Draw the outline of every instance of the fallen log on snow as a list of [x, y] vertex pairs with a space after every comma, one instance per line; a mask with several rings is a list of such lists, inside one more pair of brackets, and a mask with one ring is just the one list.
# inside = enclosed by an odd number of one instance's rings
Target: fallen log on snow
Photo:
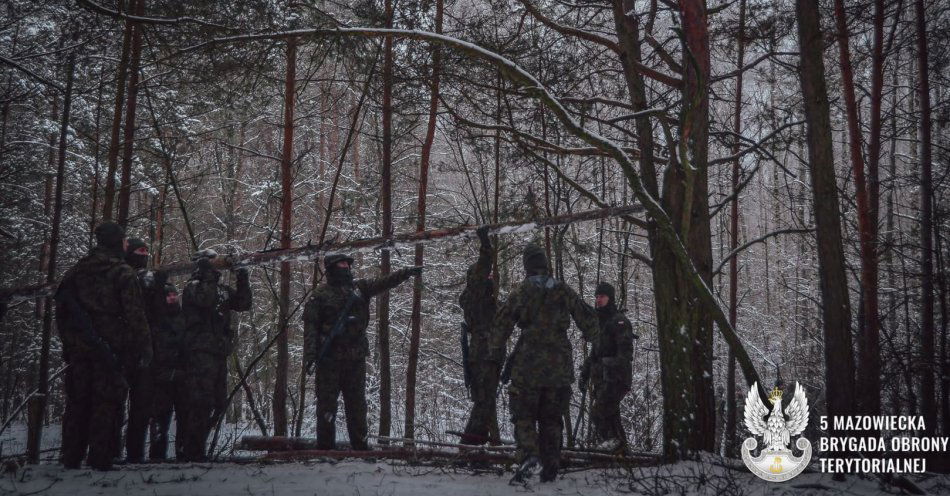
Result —
[[[390, 443], [404, 443], [402, 447], [383, 447], [362, 451], [316, 449], [316, 439], [306, 438], [267, 436], [244, 436], [238, 445], [238, 449], [250, 451], [267, 451], [266, 460], [300, 460], [316, 458], [380, 458], [403, 459], [448, 459], [497, 463], [513, 463], [516, 450], [515, 446], [477, 446], [404, 438], [369, 436], [378, 440]], [[562, 461], [574, 464], [581, 462], [600, 462], [620, 464], [634, 463], [639, 464], [658, 462], [661, 455], [656, 453], [642, 452], [630, 452], [620, 455], [592, 451], [576, 450], [561, 450]], [[453, 448], [458, 451], [453, 451], [421, 448], [418, 446], [429, 446], [445, 448]]]
[[433, 460], [475, 462], [498, 464], [506, 464], [515, 463], [514, 454], [509, 454], [482, 452], [454, 452], [428, 449], [406, 448], [388, 448], [386, 449], [356, 450], [301, 450], [272, 452], [262, 457], [262, 460], [271, 461], [283, 460], [288, 461], [298, 461], [324, 458], [339, 459], [378, 459], [401, 460]]

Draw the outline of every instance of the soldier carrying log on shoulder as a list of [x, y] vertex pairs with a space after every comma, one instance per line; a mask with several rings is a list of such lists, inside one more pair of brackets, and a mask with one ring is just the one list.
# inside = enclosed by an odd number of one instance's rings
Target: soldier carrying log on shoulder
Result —
[[178, 415], [178, 429], [176, 437], [176, 449], [179, 459], [185, 461], [203, 461], [207, 459], [205, 444], [216, 419], [223, 414], [227, 398], [227, 359], [234, 346], [234, 330], [231, 326], [231, 311], [241, 312], [251, 310], [252, 296], [247, 268], [241, 267], [236, 270], [236, 289], [219, 283], [220, 272], [214, 268], [211, 260], [217, 256], [212, 250], [203, 250], [195, 254], [196, 269], [184, 288], [182, 300], [182, 310], [185, 323], [184, 350], [185, 397]]
[[422, 266], [403, 269], [380, 278], [353, 280], [352, 267], [353, 259], [343, 254], [332, 254], [323, 259], [328, 282], [319, 287], [305, 305], [304, 316], [304, 361], [307, 372], [316, 371], [317, 427], [317, 449], [335, 449], [335, 422], [338, 398], [342, 392], [351, 447], [356, 450], [367, 450], [366, 359], [369, 349], [366, 331], [369, 321], [369, 302], [372, 297], [397, 286], [411, 277], [421, 273]]

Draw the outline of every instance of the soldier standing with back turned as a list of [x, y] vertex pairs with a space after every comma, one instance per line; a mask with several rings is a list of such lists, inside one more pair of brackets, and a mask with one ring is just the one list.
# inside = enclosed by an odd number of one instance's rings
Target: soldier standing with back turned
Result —
[[593, 340], [590, 354], [583, 365], [578, 384], [581, 389], [586, 388], [589, 381], [593, 391], [593, 400], [590, 413], [591, 423], [594, 429], [594, 437], [600, 448], [608, 450], [622, 450], [626, 447], [627, 441], [620, 417], [620, 405], [623, 398], [631, 390], [632, 378], [633, 341], [637, 336], [633, 333], [631, 323], [615, 304], [615, 290], [609, 283], [600, 282], [595, 291], [595, 305], [601, 331], [597, 338]]
[[524, 484], [541, 465], [541, 481], [546, 482], [555, 480], [559, 467], [563, 425], [562, 414], [567, 408], [574, 379], [571, 346], [567, 333], [572, 318], [580, 329], [585, 339], [594, 339], [598, 332], [597, 320], [590, 309], [572, 289], [549, 275], [546, 254], [538, 245], [530, 244], [524, 249], [523, 260], [526, 278], [509, 296], [495, 318], [491, 348], [493, 357], [501, 357], [515, 325], [521, 328], [521, 335], [510, 356], [510, 370], [509, 401], [521, 465], [511, 482]]
[[149, 330], [136, 272], [124, 261], [126, 239], [124, 229], [116, 223], [104, 222], [95, 229], [97, 246], [66, 273], [56, 293], [57, 326], [63, 345], [64, 360], [69, 364], [65, 379], [66, 410], [63, 418], [61, 458], [65, 468], [79, 468], [88, 448], [87, 464], [97, 470], [111, 470], [119, 426], [117, 418], [128, 390], [121, 364], [130, 364], [137, 369], [147, 367], [152, 357]]
[[232, 311], [243, 312], [251, 309], [252, 297], [247, 269], [243, 267], [236, 270], [236, 289], [219, 283], [220, 272], [214, 268], [211, 261], [216, 255], [212, 250], [203, 250], [195, 255], [196, 269], [184, 289], [182, 300], [182, 310], [186, 326], [184, 340], [186, 397], [180, 414], [176, 439], [176, 449], [179, 459], [185, 461], [203, 461], [207, 459], [205, 444], [216, 419], [223, 414], [227, 398], [227, 359], [234, 346], [234, 332], [230, 324]]
[[460, 305], [463, 311], [462, 339], [466, 384], [473, 403], [472, 409], [461, 440], [462, 444], [484, 444], [490, 440], [497, 441], [498, 431], [496, 403], [496, 397], [500, 371], [497, 360], [493, 360], [489, 353], [489, 340], [497, 304], [492, 277], [492, 247], [486, 227], [477, 231], [481, 243], [478, 260], [468, 268], [466, 279], [466, 285], [459, 298]]
[[366, 359], [369, 349], [366, 331], [369, 320], [369, 302], [373, 296], [396, 286], [422, 271], [422, 266], [399, 270], [381, 278], [354, 280], [351, 269], [353, 259], [343, 254], [333, 254], [324, 258], [327, 283], [319, 287], [307, 303], [304, 312], [304, 361], [306, 370], [316, 369], [317, 430], [317, 449], [335, 449], [335, 422], [338, 399], [342, 392], [346, 413], [346, 421], [352, 450], [367, 450]]

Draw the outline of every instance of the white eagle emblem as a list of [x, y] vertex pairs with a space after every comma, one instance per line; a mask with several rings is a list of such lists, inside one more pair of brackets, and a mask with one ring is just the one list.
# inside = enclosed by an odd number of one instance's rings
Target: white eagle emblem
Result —
[[796, 382], [793, 398], [784, 412], [782, 406], [782, 392], [776, 388], [768, 397], [772, 405], [771, 412], [761, 400], [758, 393], [758, 384], [754, 382], [746, 398], [744, 413], [745, 423], [750, 433], [763, 438], [764, 446], [758, 457], [751, 457], [758, 444], [755, 437], [746, 438], [742, 447], [743, 460], [749, 469], [758, 476], [766, 480], [777, 482], [789, 480], [799, 474], [809, 463], [811, 456], [811, 444], [806, 438], [799, 438], [795, 446], [804, 453], [799, 457], [794, 457], [788, 446], [792, 437], [800, 435], [806, 428], [808, 421], [808, 403], [803, 388]]

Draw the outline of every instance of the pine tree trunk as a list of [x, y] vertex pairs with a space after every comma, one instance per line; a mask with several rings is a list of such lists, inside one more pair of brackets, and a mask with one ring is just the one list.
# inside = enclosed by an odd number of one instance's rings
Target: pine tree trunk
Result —
[[[37, 393], [31, 400], [29, 407], [29, 414], [27, 446], [27, 458], [30, 463], [38, 463], [42, 436], [42, 430], [49, 393], [49, 359], [52, 329], [52, 297], [45, 298], [39, 365]], [[66, 73], [66, 84], [60, 131], [53, 216], [51, 229], [49, 258], [46, 279], [47, 283], [53, 283], [56, 279], [58, 246], [60, 242], [60, 225], [62, 220], [63, 196], [65, 177], [65, 163], [75, 60], [75, 52], [71, 52], [68, 59]]]
[[[855, 92], [855, 86], [849, 46], [849, 36], [843, 0], [834, 0], [842, 84], [842, 90], [844, 94], [849, 143], [849, 153], [856, 192], [861, 266], [861, 280], [860, 337], [858, 341], [858, 367], [865, 372], [857, 375], [855, 391], [858, 411], [865, 415], [880, 415], [881, 367], [878, 298], [878, 277], [876, 245], [876, 208], [872, 207], [862, 150], [862, 136]], [[877, 178], [876, 166], [880, 147], [880, 122], [883, 52], [883, 6], [880, 0], [875, 0], [880, 7], [876, 13], [874, 59], [872, 64], [871, 129], [871, 147], [869, 154], [874, 165], [875, 172], [867, 174]]]
[[[296, 58], [296, 41], [292, 39], [287, 42], [287, 65], [286, 70], [283, 139], [281, 170], [282, 199], [281, 206], [281, 249], [287, 249], [291, 247], [292, 213], [293, 195], [292, 174], [294, 123], [295, 80]], [[273, 398], [274, 432], [277, 436], [287, 436], [287, 412], [286, 405], [288, 380], [289, 348], [290, 282], [290, 262], [282, 262], [280, 268], [279, 297], [279, 334], [277, 344], [277, 356], [274, 393]]]
[[[123, 36], [116, 80], [116, 94], [114, 106], [110, 146], [108, 151], [106, 183], [105, 187], [102, 217], [102, 221], [112, 221], [114, 212], [115, 180], [121, 143], [120, 138], [123, 104], [125, 100], [125, 90], [131, 47], [131, 39], [134, 26], [131, 20], [126, 20]], [[128, 12], [136, 12], [136, 0], [128, 0]], [[119, 0], [117, 8], [121, 11], [124, 4], [124, 0]]]
[[830, 109], [827, 92], [823, 59], [823, 44], [817, 0], [797, 0], [796, 5], [800, 51], [800, 77], [807, 128], [808, 158], [813, 195], [819, 265], [823, 324], [827, 415], [850, 415], [854, 410], [854, 362], [851, 338], [851, 316], [840, 222], [841, 220], [835, 174]]
[[[743, 88], [743, 73], [745, 42], [745, 24], [746, 4], [745, 0], [740, 0], [739, 11], [739, 31], [737, 35], [737, 68], [738, 72], [735, 91], [735, 107], [733, 123], [733, 131], [736, 136], [733, 148], [733, 154], [737, 155], [740, 150], [741, 117]], [[726, 391], [726, 405], [727, 413], [725, 433], [725, 456], [735, 457], [737, 418], [736, 410], [738, 406], [736, 395], [735, 372], [736, 360], [734, 352], [730, 350], [728, 356], [728, 363]], [[739, 240], [739, 196], [738, 192], [740, 171], [740, 159], [738, 158], [733, 162], [732, 175], [732, 193], [735, 197], [732, 203], [730, 213], [730, 253], [738, 248]], [[738, 291], [738, 256], [733, 256], [729, 262], [729, 319], [732, 326], [737, 327]]]
[[[385, 36], [384, 43], [383, 86], [382, 109], [382, 160], [381, 175], [382, 237], [387, 238], [393, 235], [391, 185], [392, 151], [392, 112], [393, 62], [393, 36]], [[390, 351], [389, 306], [389, 291], [382, 293], [378, 298], [377, 307], [379, 322], [379, 333], [378, 337], [379, 347], [380, 384], [380, 416], [379, 435], [389, 437], [391, 430], [391, 374]], [[391, 272], [390, 261], [390, 250], [383, 250], [381, 255], [380, 272], [382, 278]], [[390, 29], [393, 25], [393, 11], [392, 0], [385, 0], [386, 27]]]
[[[129, 68], [129, 80], [123, 143], [123, 154], [116, 222], [125, 227], [128, 223], [131, 188], [131, 172], [133, 157], [136, 120], [137, 97], [139, 88], [139, 74], [143, 33], [144, 28], [143, 24], [136, 24], [133, 29]], [[140, 16], [144, 14], [145, 0], [136, 0], [135, 14]]]
[[[425, 231], [425, 223], [428, 177], [431, 153], [436, 131], [439, 93], [441, 53], [440, 47], [433, 45], [432, 62], [431, 91], [428, 122], [420, 159], [419, 186], [417, 208], [417, 232]], [[418, 363], [421, 326], [422, 275], [415, 277], [412, 303], [410, 344], [408, 357], [406, 387], [406, 412], [404, 438], [414, 438], [415, 407], [416, 397], [416, 378]], [[443, 0], [436, 0], [435, 32], [441, 33], [443, 17]], [[414, 265], [422, 266], [424, 262], [423, 245], [416, 245]]]
[[917, 48], [918, 84], [917, 89], [920, 108], [920, 228], [921, 258], [920, 266], [921, 276], [921, 344], [920, 348], [921, 394], [921, 412], [924, 416], [926, 431], [930, 436], [935, 432], [937, 425], [937, 411], [935, 381], [935, 345], [933, 267], [933, 217], [932, 136], [931, 109], [926, 14], [923, 0], [915, 0]]

